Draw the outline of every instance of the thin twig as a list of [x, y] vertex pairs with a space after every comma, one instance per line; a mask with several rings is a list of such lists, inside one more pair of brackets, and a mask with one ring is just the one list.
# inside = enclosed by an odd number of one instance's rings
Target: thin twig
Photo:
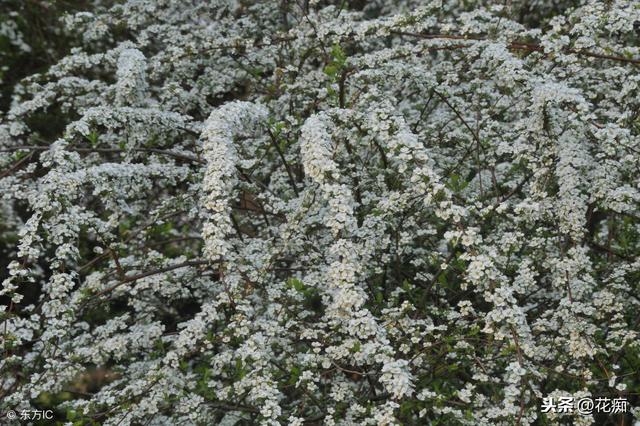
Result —
[[[426, 34], [401, 31], [391, 31], [392, 34], [411, 37], [434, 40], [441, 39], [445, 40], [482, 41], [489, 40], [487, 37], [467, 35], [439, 34]], [[630, 58], [605, 54], [601, 54], [589, 51], [570, 48], [565, 48], [564, 52], [601, 59], [633, 64], [640, 65], [640, 59]], [[514, 41], [505, 46], [510, 50], [518, 50], [533, 51], [545, 53], [543, 47], [538, 44]], [[457, 48], [470, 47], [463, 45], [456, 45]]]

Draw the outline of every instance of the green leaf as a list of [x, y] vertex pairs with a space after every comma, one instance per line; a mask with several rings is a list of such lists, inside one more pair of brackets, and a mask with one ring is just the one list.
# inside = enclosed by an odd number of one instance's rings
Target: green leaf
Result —
[[326, 75], [333, 78], [334, 77], [335, 77], [338, 71], [338, 68], [333, 64], [332, 64], [325, 66], [325, 67], [323, 71]]
[[295, 366], [291, 368], [291, 376], [288, 381], [288, 384], [294, 385], [298, 380], [301, 374], [301, 371], [299, 367]]
[[66, 412], [66, 419], [70, 421], [72, 421], [76, 419], [77, 415], [76, 411], [71, 409], [68, 409]]
[[92, 132], [90, 134], [85, 136], [91, 145], [93, 147], [97, 146], [98, 142], [99, 135], [94, 131], [90, 131]]
[[336, 43], [332, 48], [331, 52], [331, 56], [333, 57], [335, 63], [338, 64], [342, 69], [346, 63], [346, 59], [347, 59], [346, 55], [339, 44]]
[[16, 161], [20, 160], [28, 155], [27, 151], [18, 150], [20, 151], [16, 151], [13, 155], [13, 159]]
[[306, 286], [298, 279], [294, 278], [290, 278], [287, 282], [288, 287], [294, 289], [299, 292], [303, 292], [305, 290]]

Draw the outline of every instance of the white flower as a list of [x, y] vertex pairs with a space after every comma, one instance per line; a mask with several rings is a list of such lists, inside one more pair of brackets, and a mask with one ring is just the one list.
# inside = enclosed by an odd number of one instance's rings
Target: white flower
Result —
[[400, 359], [399, 360], [391, 361], [385, 363], [382, 368], [382, 374], [380, 380], [384, 385], [388, 392], [392, 394], [394, 398], [399, 399], [405, 396], [410, 396], [413, 392], [413, 377], [408, 367], [408, 361]]

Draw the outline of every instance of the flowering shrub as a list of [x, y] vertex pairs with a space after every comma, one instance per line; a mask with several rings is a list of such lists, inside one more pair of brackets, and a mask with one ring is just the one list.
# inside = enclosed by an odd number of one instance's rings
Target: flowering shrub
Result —
[[[60, 424], [193, 424], [458, 425], [629, 424], [640, 415], [640, 90], [640, 5], [627, 1], [526, 2], [382, 0], [370, 1], [202, 1], [132, 0], [120, 2], [95, 1], [91, 10], [65, 15], [63, 22], [74, 47], [51, 66], [14, 84], [0, 127], [0, 264], [2, 272], [0, 411], [53, 408]], [[553, 396], [626, 397], [632, 406], [626, 414], [541, 413], [541, 400]], [[0, 32], [21, 49], [29, 48], [9, 17]]]

